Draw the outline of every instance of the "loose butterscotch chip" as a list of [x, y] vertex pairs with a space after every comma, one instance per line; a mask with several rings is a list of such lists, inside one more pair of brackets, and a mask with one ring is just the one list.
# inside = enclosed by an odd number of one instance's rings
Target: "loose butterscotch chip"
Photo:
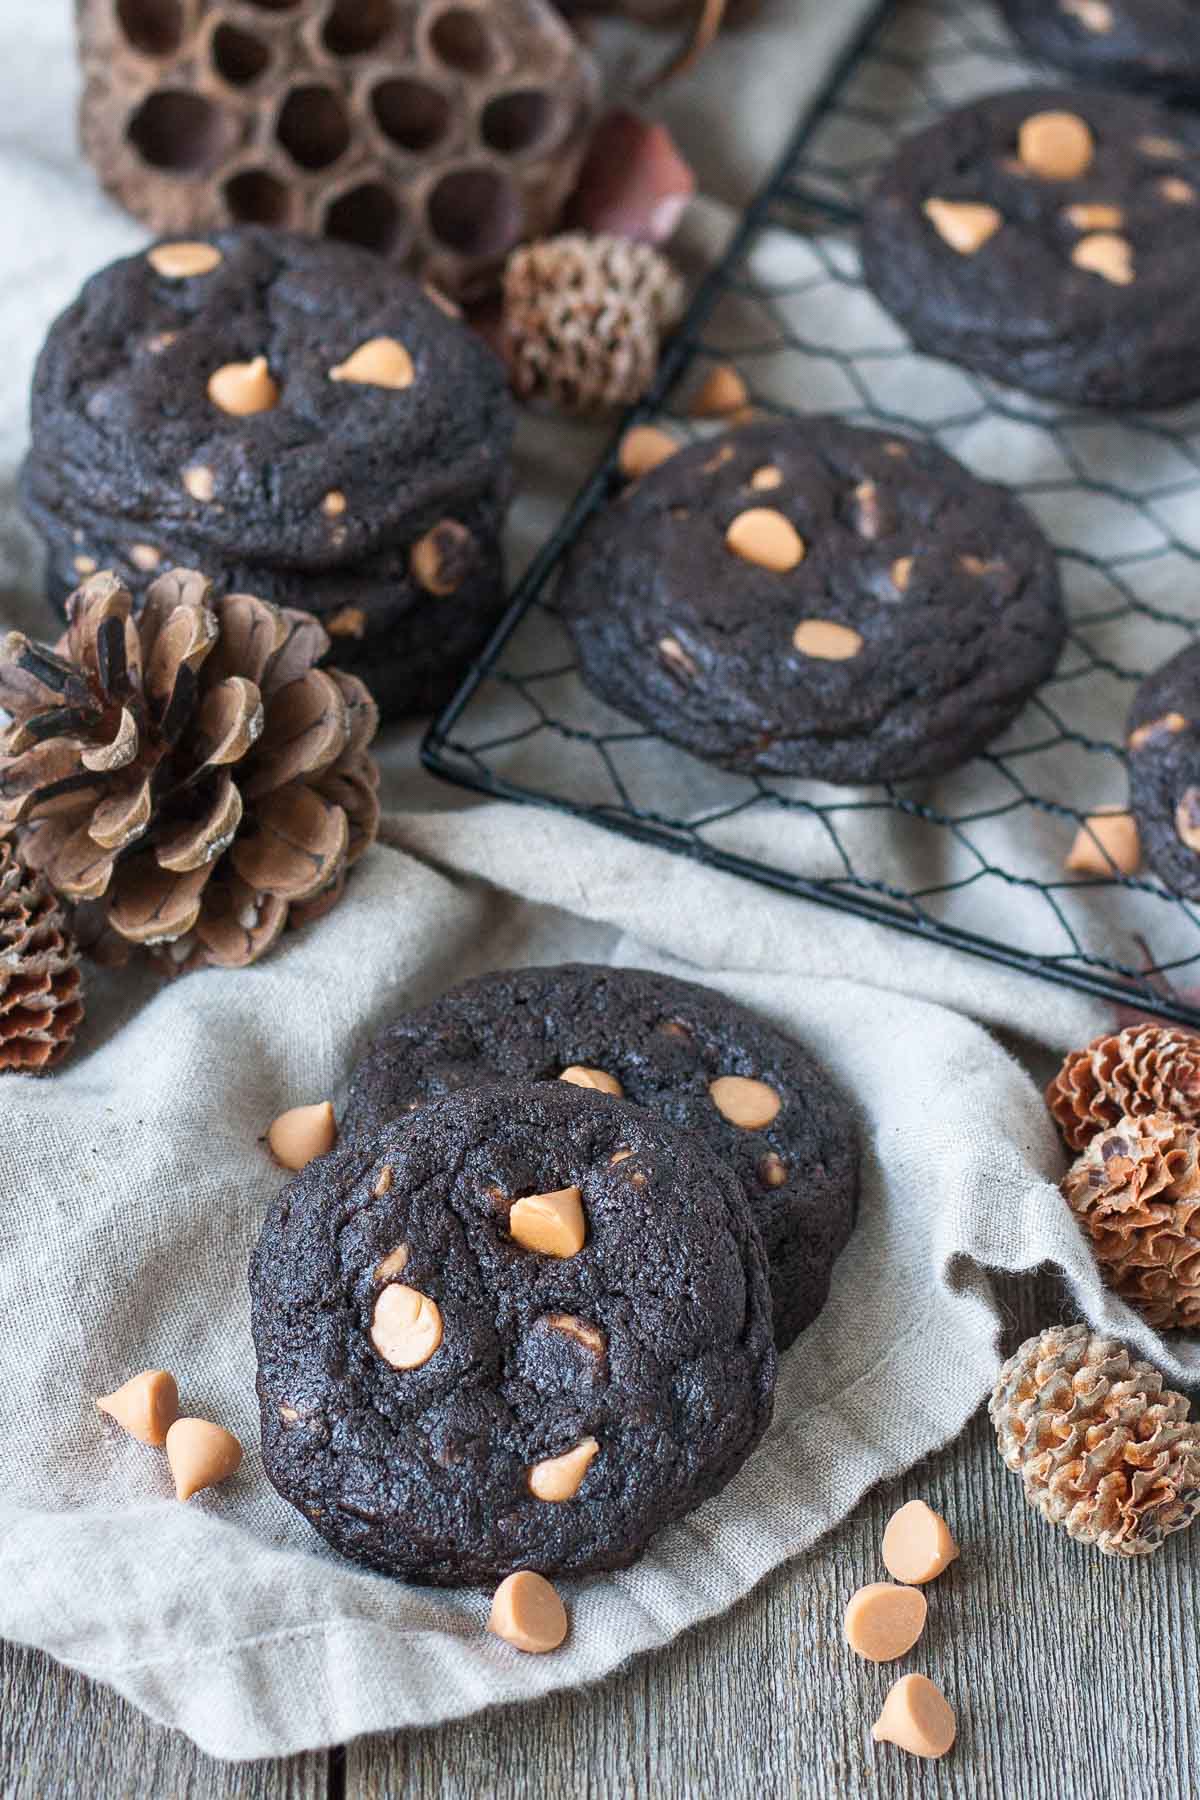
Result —
[[223, 261], [222, 252], [213, 245], [202, 242], [182, 241], [158, 245], [147, 253], [147, 260], [158, 274], [168, 279], [185, 279], [206, 274], [218, 267]]
[[157, 569], [162, 563], [162, 553], [154, 546], [142, 542], [131, 545], [129, 552], [130, 561], [138, 568], [148, 573]]
[[952, 1748], [956, 1734], [956, 1720], [952, 1709], [935, 1685], [921, 1674], [909, 1674], [897, 1681], [889, 1691], [879, 1718], [871, 1729], [874, 1741], [893, 1743], [912, 1754], [931, 1759], [945, 1755]]
[[776, 489], [782, 485], [784, 478], [782, 470], [775, 466], [767, 464], [761, 467], [753, 472], [749, 484], [751, 488], [757, 491], [768, 491]]
[[726, 547], [745, 561], [777, 573], [787, 573], [799, 565], [806, 553], [805, 544], [793, 525], [782, 513], [770, 508], [758, 507], [743, 511], [729, 525], [725, 537]]
[[1073, 228], [1081, 232], [1119, 231], [1124, 223], [1124, 212], [1119, 206], [1096, 203], [1080, 203], [1067, 207], [1064, 215]]
[[678, 441], [665, 431], [657, 427], [643, 424], [631, 427], [622, 437], [618, 453], [618, 466], [623, 477], [628, 480], [637, 480], [675, 455], [680, 447]]
[[719, 417], [737, 412], [747, 405], [748, 391], [743, 379], [735, 368], [728, 364], [717, 364], [711, 369], [689, 405], [689, 411], [692, 417]]
[[949, 246], [961, 255], [975, 255], [999, 231], [1004, 221], [998, 209], [984, 203], [951, 201], [931, 197], [924, 203], [923, 211], [937, 233]]
[[345, 493], [338, 489], [332, 489], [325, 494], [321, 503], [321, 510], [327, 517], [334, 518], [342, 516], [347, 509], [347, 499]]
[[622, 1084], [614, 1077], [602, 1070], [577, 1065], [573, 1065], [562, 1071], [560, 1080], [579, 1087], [600, 1091], [619, 1098], [623, 1096]]
[[735, 1125], [745, 1130], [760, 1130], [770, 1124], [779, 1113], [782, 1103], [780, 1096], [771, 1086], [760, 1080], [738, 1076], [720, 1076], [709, 1085], [710, 1096], [722, 1116]]
[[1064, 864], [1069, 871], [1110, 877], [1115, 873], [1131, 875], [1137, 872], [1141, 862], [1140, 838], [1136, 822], [1131, 813], [1119, 807], [1112, 807], [1087, 816], [1076, 837]]
[[128, 1433], [144, 1444], [161, 1448], [165, 1443], [169, 1429], [178, 1416], [178, 1391], [175, 1379], [168, 1371], [152, 1369], [143, 1371], [126, 1382], [112, 1393], [96, 1400], [97, 1408], [110, 1417]]
[[1190, 183], [1177, 176], [1170, 176], [1162, 179], [1158, 184], [1158, 190], [1163, 197], [1173, 204], [1194, 204], [1197, 199], [1197, 191]]
[[563, 1313], [546, 1315], [546, 1327], [572, 1338], [597, 1356], [605, 1356], [607, 1347], [607, 1341], [604, 1333], [597, 1326], [590, 1324], [574, 1315]]
[[221, 410], [233, 416], [250, 416], [274, 409], [279, 402], [279, 388], [269, 371], [266, 357], [261, 355], [246, 363], [230, 363], [216, 370], [208, 379], [207, 392], [210, 401]]
[[1072, 251], [1071, 260], [1077, 267], [1101, 277], [1114, 285], [1131, 285], [1135, 279], [1132, 258], [1132, 247], [1127, 239], [1113, 233], [1101, 232], [1083, 237]]
[[78, 554], [73, 559], [73, 566], [76, 572], [82, 576], [86, 576], [96, 573], [98, 566], [96, 559], [86, 554]]
[[689, 679], [695, 677], [698, 672], [698, 665], [673, 636], [659, 639], [657, 646], [659, 654], [675, 673]]
[[959, 1554], [959, 1549], [944, 1519], [919, 1498], [904, 1505], [889, 1520], [882, 1541], [882, 1561], [896, 1581], [908, 1584], [925, 1584], [940, 1575]]
[[443, 1323], [440, 1309], [433, 1300], [415, 1288], [396, 1282], [392, 1282], [383, 1288], [375, 1303], [370, 1331], [372, 1345], [381, 1358], [394, 1368], [408, 1370], [420, 1367], [431, 1359], [443, 1342]]
[[212, 470], [204, 465], [196, 465], [184, 470], [182, 478], [182, 483], [186, 491], [196, 500], [207, 503], [213, 499], [215, 491], [215, 478]]
[[[377, 1264], [373, 1276], [374, 1283], [381, 1284], [396, 1280], [405, 1270], [410, 1259], [410, 1252], [407, 1244], [401, 1244], [398, 1248], [392, 1251]], [[378, 1182], [374, 1191], [379, 1193]]]
[[1156, 719], [1147, 722], [1134, 730], [1129, 736], [1127, 747], [1132, 752], [1138, 752], [1148, 744], [1159, 742], [1188, 728], [1188, 720], [1180, 713], [1173, 711]]
[[599, 1442], [593, 1437], [587, 1436], [571, 1449], [557, 1456], [539, 1461], [528, 1470], [528, 1486], [535, 1497], [546, 1502], [561, 1503], [573, 1498], [581, 1486], [589, 1466], [599, 1450]]
[[850, 660], [861, 652], [864, 642], [862, 635], [852, 628], [828, 620], [808, 619], [799, 623], [793, 633], [793, 645], [801, 654], [815, 659], [837, 661]]
[[559, 1647], [566, 1638], [568, 1627], [567, 1614], [557, 1591], [544, 1577], [532, 1571], [519, 1571], [506, 1577], [495, 1592], [488, 1621], [489, 1630], [521, 1651], [534, 1654], [546, 1653]]
[[890, 576], [893, 584], [899, 592], [904, 593], [909, 589], [915, 559], [911, 555], [896, 559], [891, 565]]
[[411, 356], [405, 347], [394, 338], [383, 336], [369, 340], [357, 347], [347, 359], [329, 371], [330, 380], [400, 390], [408, 388], [414, 380], [415, 370]]
[[334, 1145], [337, 1135], [336, 1115], [330, 1101], [292, 1108], [277, 1117], [268, 1130], [267, 1143], [275, 1159], [285, 1168], [295, 1171], [301, 1169], [314, 1159], [327, 1153]]
[[1177, 806], [1175, 816], [1176, 829], [1180, 840], [1187, 848], [1200, 853], [1200, 788], [1190, 786], [1184, 793]]
[[165, 1442], [167, 1460], [173, 1476], [178, 1500], [186, 1501], [196, 1493], [225, 1480], [237, 1470], [242, 1460], [242, 1449], [237, 1437], [219, 1425], [197, 1418], [176, 1419], [167, 1432]]
[[858, 1590], [848, 1603], [844, 1617], [844, 1635], [851, 1649], [866, 1660], [877, 1662], [891, 1661], [907, 1653], [919, 1639], [926, 1623], [927, 1603], [920, 1589], [884, 1583], [873, 1583]]
[[586, 1239], [586, 1226], [580, 1188], [573, 1186], [559, 1190], [523, 1197], [514, 1203], [509, 1216], [509, 1229], [514, 1240], [527, 1250], [562, 1259], [573, 1257], [581, 1251]]
[[765, 1186], [772, 1188], [778, 1188], [786, 1183], [788, 1176], [787, 1167], [782, 1158], [775, 1152], [771, 1152], [762, 1158], [758, 1166], [759, 1177]]
[[326, 631], [333, 637], [348, 637], [360, 639], [365, 635], [367, 624], [367, 616], [362, 608], [346, 605], [324, 621]]
[[1018, 154], [1025, 167], [1046, 180], [1074, 181], [1084, 174], [1094, 160], [1095, 144], [1093, 135], [1085, 120], [1070, 112], [1052, 110], [1034, 114], [1024, 120], [1018, 134]]
[[468, 529], [458, 521], [443, 518], [413, 545], [410, 552], [410, 568], [414, 578], [424, 590], [439, 597], [446, 597], [457, 591], [465, 575], [472, 538]]

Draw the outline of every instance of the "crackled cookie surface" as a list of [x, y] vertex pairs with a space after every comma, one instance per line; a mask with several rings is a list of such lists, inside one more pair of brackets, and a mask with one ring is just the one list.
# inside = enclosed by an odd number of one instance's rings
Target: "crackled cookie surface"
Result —
[[1200, 897], [1200, 645], [1190, 645], [1145, 679], [1138, 690], [1128, 719], [1127, 738], [1131, 799], [1145, 858], [1172, 890], [1190, 898]]
[[973, 101], [909, 140], [885, 170], [868, 204], [863, 229], [864, 269], [872, 287], [921, 348], [1038, 395], [1101, 407], [1159, 407], [1180, 403], [1200, 392], [1200, 368], [1193, 350], [1200, 313], [1195, 274], [1200, 248], [1200, 121], [1131, 96], [1083, 90], [1029, 89]]
[[452, 990], [430, 1005], [400, 1016], [382, 1032], [354, 1073], [344, 1131], [373, 1130], [441, 1095], [497, 1081], [563, 1081], [623, 1096], [696, 1137], [738, 1173], [768, 1258], [777, 1347], [785, 1350], [825, 1304], [832, 1266], [853, 1229], [858, 1194], [859, 1150], [854, 1114], [829, 1073], [799, 1045], [736, 1003], [702, 986], [643, 970], [574, 964], [491, 973]]
[[1037, 56], [1085, 77], [1183, 99], [1200, 97], [1200, 11], [1193, 0], [1002, 0], [1002, 10], [1022, 41]]
[[1056, 662], [1064, 631], [1054, 556], [1032, 520], [1006, 490], [982, 482], [934, 447], [820, 417], [748, 427], [672, 455], [590, 524], [566, 566], [560, 599], [588, 684], [610, 703], [702, 757], [730, 767], [859, 783], [935, 774], [957, 766], [1004, 729]]
[[489, 1584], [521, 1568], [550, 1575], [616, 1568], [633, 1561], [655, 1533], [726, 1484], [756, 1444], [770, 1419], [775, 1368], [764, 1257], [737, 1177], [702, 1145], [642, 1110], [598, 1092], [560, 1083], [484, 1088], [432, 1101], [412, 1117], [353, 1137], [296, 1176], [273, 1203], [249, 1272], [265, 1467], [272, 1482], [340, 1552], [386, 1572], [441, 1585]]

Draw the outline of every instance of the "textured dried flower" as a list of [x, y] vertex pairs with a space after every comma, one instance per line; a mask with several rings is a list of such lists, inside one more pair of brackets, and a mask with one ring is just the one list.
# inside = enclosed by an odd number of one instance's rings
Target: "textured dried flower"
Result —
[[63, 910], [43, 877], [22, 868], [8, 844], [0, 842], [0, 1071], [48, 1072], [68, 1053], [83, 1015], [79, 953]]
[[1082, 1151], [1095, 1134], [1118, 1123], [1124, 1117], [1167, 1111], [1184, 1120], [1200, 1119], [1200, 1036], [1168, 1024], [1140, 1023], [1098, 1038], [1084, 1049], [1070, 1053], [1046, 1091], [1046, 1102], [1069, 1148]]
[[1071, 1536], [1110, 1555], [1137, 1556], [1157, 1550], [1168, 1535], [1191, 1524], [1200, 1511], [1200, 1425], [1190, 1419], [1187, 1399], [1163, 1386], [1162, 1376], [1150, 1365], [1132, 1358], [1122, 1344], [1093, 1335], [1086, 1325], [1051, 1328], [1025, 1342], [1002, 1367], [989, 1406], [1000, 1453], [1009, 1469], [1021, 1476], [1027, 1501]]

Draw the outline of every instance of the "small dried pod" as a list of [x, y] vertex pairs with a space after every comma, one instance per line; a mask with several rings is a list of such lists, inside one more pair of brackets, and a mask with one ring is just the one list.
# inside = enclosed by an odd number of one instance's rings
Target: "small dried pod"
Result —
[[44, 877], [21, 866], [9, 844], [0, 841], [0, 1071], [43, 1073], [51, 1070], [69, 1053], [84, 1014], [79, 948], [64, 909]]
[[1082, 1151], [1096, 1134], [1115, 1125], [1124, 1117], [1167, 1111], [1184, 1121], [1200, 1120], [1200, 1036], [1179, 1027], [1146, 1023], [1098, 1037], [1085, 1048], [1070, 1053], [1046, 1091], [1045, 1100], [1070, 1150]]
[[1200, 1425], [1190, 1419], [1187, 1399], [1164, 1387], [1161, 1374], [1117, 1342], [1093, 1334], [1088, 1326], [1053, 1327], [1026, 1341], [1002, 1367], [988, 1407], [1005, 1464], [1022, 1479], [1026, 1499], [1051, 1523], [1062, 1527], [1072, 1537], [1109, 1555], [1130, 1557], [1154, 1552], [1169, 1534], [1189, 1526], [1200, 1512]]

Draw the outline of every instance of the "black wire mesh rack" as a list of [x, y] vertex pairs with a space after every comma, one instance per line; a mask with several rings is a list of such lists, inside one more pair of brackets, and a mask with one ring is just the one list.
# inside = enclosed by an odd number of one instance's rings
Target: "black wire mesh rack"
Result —
[[[800, 896], [1129, 1005], [1200, 1026], [1200, 912], [1145, 873], [1070, 874], [1064, 858], [1080, 830], [1099, 848], [1095, 815], [1127, 804], [1123, 725], [1135, 683], [1193, 636], [1200, 614], [1200, 405], [1153, 416], [1066, 412], [917, 353], [863, 285], [856, 250], [857, 209], [878, 165], [901, 137], [971, 96], [1039, 79], [987, 0], [898, 0], [878, 7], [847, 50], [671, 342], [651, 394], [623, 420], [606, 455], [524, 577], [490, 646], [424, 740], [424, 762], [437, 774], [493, 796], [551, 806]], [[602, 704], [583, 685], [553, 597], [560, 563], [585, 522], [618, 489], [617, 444], [631, 423], [661, 421], [682, 439], [707, 429], [688, 415], [687, 397], [716, 362], [738, 367], [758, 416], [826, 412], [931, 438], [985, 478], [1007, 481], [1036, 515], [1057, 548], [1070, 617], [1069, 643], [1057, 671], [1001, 740], [944, 780], [849, 790], [808, 782], [730, 773], [699, 762]]]

